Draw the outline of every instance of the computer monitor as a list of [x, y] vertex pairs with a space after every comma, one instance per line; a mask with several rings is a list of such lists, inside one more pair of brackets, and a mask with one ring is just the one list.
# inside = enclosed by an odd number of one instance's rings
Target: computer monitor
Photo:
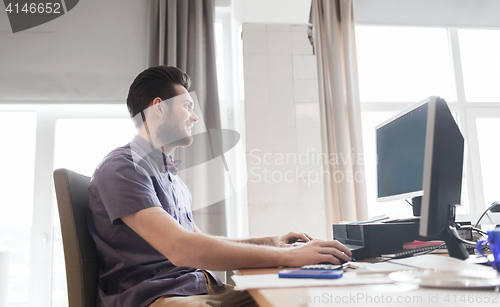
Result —
[[400, 113], [386, 121], [376, 127], [377, 151], [377, 181], [378, 201], [388, 201], [412, 198], [413, 212], [413, 216], [420, 216], [420, 209], [421, 197], [423, 194], [423, 176], [427, 122], [428, 106], [429, 98]]
[[420, 215], [420, 236], [431, 239], [440, 239], [446, 242], [450, 256], [457, 258], [464, 259], [468, 257], [466, 249], [455, 228], [455, 206], [460, 204], [464, 148], [464, 139], [444, 99], [433, 96], [406, 110], [380, 125], [376, 128], [377, 138], [377, 148], [378, 200], [389, 200], [413, 197], [413, 202], [421, 202], [421, 208], [414, 207], [414, 216]]
[[455, 223], [455, 205], [460, 205], [464, 155], [464, 139], [445, 101], [437, 96], [428, 101], [428, 109], [423, 181], [423, 191], [419, 234], [423, 237], [441, 239], [446, 242], [448, 251], [451, 257], [462, 259], [468, 258], [468, 253], [462, 240], [457, 231]]

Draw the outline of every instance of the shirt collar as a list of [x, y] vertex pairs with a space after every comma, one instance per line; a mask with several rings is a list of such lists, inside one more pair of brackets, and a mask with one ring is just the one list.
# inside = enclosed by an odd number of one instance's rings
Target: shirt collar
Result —
[[177, 174], [177, 167], [180, 162], [180, 160], [173, 161], [172, 157], [170, 155], [166, 155], [160, 150], [155, 147], [149, 142], [137, 134], [133, 139], [131, 143], [132, 149], [140, 155], [143, 160], [147, 157], [147, 159], [152, 161], [158, 168], [161, 172], [165, 172], [168, 170], [175, 175]]

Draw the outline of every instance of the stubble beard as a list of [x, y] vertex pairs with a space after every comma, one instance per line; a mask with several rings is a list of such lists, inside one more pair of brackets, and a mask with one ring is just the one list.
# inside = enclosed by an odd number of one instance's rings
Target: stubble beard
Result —
[[193, 142], [193, 135], [186, 135], [186, 130], [179, 129], [179, 127], [174, 127], [168, 123], [163, 123], [158, 129], [158, 135], [160, 135], [161, 144], [165, 146], [182, 147], [190, 146]]

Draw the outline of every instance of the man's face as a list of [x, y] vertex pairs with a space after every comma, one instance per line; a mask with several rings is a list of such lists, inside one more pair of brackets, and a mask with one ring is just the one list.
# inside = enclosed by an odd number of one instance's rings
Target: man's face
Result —
[[198, 118], [194, 112], [194, 105], [193, 100], [185, 88], [180, 85], [175, 85], [178, 95], [172, 98], [162, 102], [162, 108], [165, 108], [164, 116], [161, 123], [158, 128], [157, 134], [163, 146], [189, 146], [193, 141], [192, 132], [191, 130], [193, 126], [198, 120]]

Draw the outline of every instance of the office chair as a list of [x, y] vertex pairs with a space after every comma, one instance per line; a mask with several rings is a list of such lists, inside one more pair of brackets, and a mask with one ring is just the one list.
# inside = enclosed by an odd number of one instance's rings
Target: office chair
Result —
[[90, 182], [90, 178], [66, 169], [56, 169], [53, 174], [60, 219], [63, 243], [67, 282], [69, 307], [95, 307], [98, 284], [98, 273], [101, 262], [96, 250], [95, 245], [88, 231], [87, 224], [87, 219], [88, 197], [87, 190]]

